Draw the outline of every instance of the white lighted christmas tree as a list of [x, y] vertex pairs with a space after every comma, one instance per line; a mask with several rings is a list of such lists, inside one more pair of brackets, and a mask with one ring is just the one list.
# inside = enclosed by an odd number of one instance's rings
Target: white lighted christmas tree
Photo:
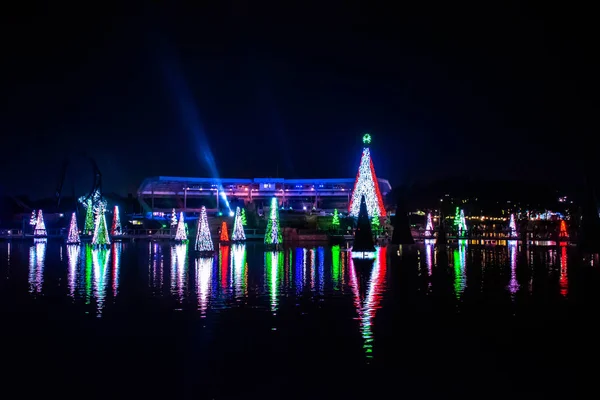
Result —
[[371, 142], [371, 136], [366, 133], [363, 137], [364, 146], [349, 206], [349, 215], [353, 217], [358, 217], [360, 206], [361, 196], [365, 196], [369, 218], [372, 218], [376, 209], [377, 216], [385, 217], [386, 215], [382, 197], [379, 187], [370, 153], [369, 146]]
[[43, 216], [42, 209], [38, 210], [38, 211], [35, 228], [34, 229], [34, 236], [39, 237], [43, 237], [47, 236], [47, 233]]
[[103, 246], [110, 245], [110, 241], [109, 232], [107, 226], [105, 214], [105, 205], [101, 203], [98, 208], [95, 221], [95, 225], [94, 232], [92, 240], [92, 244], [96, 246]]
[[102, 197], [100, 192], [97, 188], [90, 196], [83, 196], [78, 199], [81, 204], [86, 208], [86, 216], [84, 226], [84, 232], [86, 235], [90, 235], [94, 232], [95, 228], [95, 220], [97, 216], [100, 209], [107, 210], [107, 202]]
[[35, 226], [37, 222], [37, 219], [36, 210], [32, 210], [32, 214], [31, 214], [29, 223], [31, 226]]
[[205, 206], [202, 206], [198, 223], [198, 227], [195, 246], [195, 250], [202, 252], [214, 251], [213, 241], [212, 240]]
[[76, 215], [75, 213], [72, 213], [67, 240], [66, 243], [69, 244], [79, 244], [80, 242], [80, 238], [77, 224]]
[[428, 237], [432, 236], [433, 234], [433, 225], [431, 213], [429, 213], [428, 212], [427, 217], [425, 232], [425, 236]]
[[271, 201], [270, 210], [270, 215], [267, 223], [267, 227], [264, 240], [264, 243], [268, 245], [280, 245], [283, 241], [279, 221], [278, 203], [276, 198], [274, 196]]
[[510, 237], [515, 238], [517, 237], [516, 221], [515, 220], [514, 214], [511, 214], [510, 217], [509, 228], [510, 232], [509, 233]]
[[240, 207], [237, 207], [234, 219], [234, 225], [231, 240], [234, 241], [242, 241], [246, 240], [246, 238], [243, 226], [241, 215]]
[[179, 218], [179, 219], [176, 224], [177, 226], [176, 230], [175, 239], [176, 241], [181, 242], [187, 241], [187, 234], [186, 230], [184, 217], [183, 212], [181, 212]]
[[120, 220], [119, 207], [115, 205], [114, 209], [112, 225], [111, 230], [111, 235], [116, 236], [121, 235], [122, 233], [122, 229]]
[[178, 223], [178, 221], [176, 213], [174, 208], [173, 207], [170, 217], [170, 225], [173, 227], [177, 225]]

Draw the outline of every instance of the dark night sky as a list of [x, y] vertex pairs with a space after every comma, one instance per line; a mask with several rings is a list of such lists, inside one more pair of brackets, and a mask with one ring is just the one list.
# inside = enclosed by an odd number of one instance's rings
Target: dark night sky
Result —
[[361, 148], [360, 137], [365, 131], [372, 133], [375, 166], [378, 174], [394, 183], [456, 175], [468, 177], [561, 180], [569, 177], [569, 170], [580, 154], [571, 140], [591, 131], [591, 104], [586, 100], [597, 65], [592, 65], [592, 23], [585, 19], [592, 11], [525, 7], [507, 5], [492, 9], [430, 6], [426, 12], [403, 7], [375, 9], [355, 2], [321, 2], [328, 6], [291, 8], [256, 7], [242, 1], [223, 1], [221, 6], [172, 9], [147, 8], [135, 10], [135, 16], [110, 16], [108, 9], [82, 18], [84, 10], [54, 9], [26, 17], [6, 14], [2, 18], [2, 102], [0, 112], [0, 129], [5, 140], [0, 165], [0, 192], [49, 197], [55, 190], [64, 156], [74, 156], [72, 177], [86, 187], [91, 184], [91, 168], [80, 159], [85, 153], [95, 158], [102, 172], [105, 191], [134, 192], [144, 177], [156, 175], [211, 176], [204, 153], [211, 151], [221, 177], [275, 176], [292, 177], [354, 177]]

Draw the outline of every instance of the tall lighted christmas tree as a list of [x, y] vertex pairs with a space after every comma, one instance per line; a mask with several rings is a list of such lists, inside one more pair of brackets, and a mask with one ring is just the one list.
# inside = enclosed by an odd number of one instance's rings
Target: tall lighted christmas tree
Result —
[[282, 244], [283, 240], [279, 222], [279, 216], [277, 200], [274, 196], [271, 201], [270, 210], [270, 216], [267, 223], [267, 227], [264, 240], [264, 243], [268, 245], [277, 245]]
[[332, 224], [332, 229], [337, 230], [339, 230], [340, 226], [340, 223], [338, 211], [337, 209], [334, 209], [333, 218], [332, 216], [332, 221], [331, 226]]
[[86, 208], [86, 213], [84, 225], [84, 233], [87, 235], [91, 235], [93, 232], [95, 227], [94, 224], [94, 212], [91, 199], [89, 199], [84, 203], [84, 207]]
[[79, 244], [80, 242], [80, 238], [77, 224], [76, 215], [75, 213], [72, 213], [68, 235], [66, 243], [69, 244]]
[[114, 209], [112, 225], [111, 230], [111, 235], [116, 236], [121, 235], [122, 231], [120, 219], [119, 210], [118, 206], [115, 206]]
[[178, 224], [177, 216], [174, 208], [173, 207], [170, 217], [170, 224], [172, 228]]
[[47, 235], [47, 231], [46, 231], [44, 219], [42, 209], [38, 210], [38, 211], [35, 228], [34, 229], [34, 236], [37, 237], [46, 237]]
[[511, 214], [510, 216], [509, 229], [509, 236], [512, 238], [517, 238], [518, 234], [517, 233], [516, 223], [514, 214]]
[[98, 214], [101, 209], [106, 211], [107, 207], [107, 202], [102, 197], [100, 190], [96, 189], [95, 191], [88, 196], [82, 196], [77, 200], [83, 205], [86, 210], [86, 216], [84, 226], [84, 234], [88, 235], [92, 235], [95, 229], [95, 225], [96, 219]]
[[228, 229], [226, 221], [222, 221], [220, 233], [220, 242], [229, 242], [229, 238]]
[[92, 245], [97, 246], [105, 246], [110, 245], [110, 239], [106, 221], [105, 212], [106, 210], [104, 204], [100, 204], [96, 214], [94, 232], [92, 240]]
[[385, 217], [386, 214], [382, 197], [379, 187], [370, 153], [369, 146], [371, 142], [371, 135], [365, 134], [363, 138], [364, 147], [349, 206], [349, 214], [353, 217], [358, 217], [361, 198], [364, 194], [366, 201], [368, 214], [371, 219], [376, 209], [378, 216]]
[[568, 234], [566, 222], [565, 220], [561, 220], [560, 222], [559, 233], [559, 237], [563, 238], [568, 237]]
[[433, 222], [431, 218], [431, 213], [427, 213], [427, 222], [425, 225], [425, 236], [427, 236], [428, 237], [433, 235]]
[[244, 207], [243, 209], [242, 207], [241, 212], [241, 221], [243, 226], [247, 226], [246, 212]]
[[232, 235], [232, 241], [244, 241], [247, 239], [246, 238], [243, 226], [243, 222], [241, 216], [240, 208], [238, 207], [237, 206], [234, 221], [234, 225]]
[[195, 250], [202, 252], [210, 252], [214, 251], [213, 241], [212, 240], [209, 227], [206, 209], [205, 206], [202, 206], [199, 219], [195, 246]]
[[459, 236], [463, 236], [466, 232], [467, 228], [466, 225], [466, 221], [464, 215], [464, 211], [462, 210], [458, 207], [456, 207], [456, 209], [454, 221], [454, 225], [456, 229]]
[[177, 221], [177, 228], [175, 231], [175, 240], [178, 242], [184, 242], [188, 240], [187, 231], [185, 228], [185, 218], [183, 218], [183, 213], [179, 213], [179, 221]]

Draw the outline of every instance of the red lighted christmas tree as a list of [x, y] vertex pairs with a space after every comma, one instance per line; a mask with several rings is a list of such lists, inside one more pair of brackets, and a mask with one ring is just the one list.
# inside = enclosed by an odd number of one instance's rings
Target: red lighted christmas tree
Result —
[[228, 228], [227, 225], [226, 221], [223, 221], [221, 225], [220, 240], [222, 242], [229, 242]]

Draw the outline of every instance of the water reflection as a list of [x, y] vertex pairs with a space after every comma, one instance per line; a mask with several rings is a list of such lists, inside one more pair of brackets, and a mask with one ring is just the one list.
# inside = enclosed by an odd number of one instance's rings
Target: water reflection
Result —
[[230, 259], [230, 245], [219, 245], [219, 272], [222, 290], [227, 290], [229, 286], [228, 284], [229, 274], [228, 270], [230, 262], [229, 257]]
[[[162, 293], [164, 282], [164, 258], [162, 252], [162, 246], [158, 246], [157, 243], [153, 251], [151, 251], [149, 257], [149, 280], [151, 288], [158, 294]], [[176, 252], [171, 247], [171, 259], [172, 261], [177, 258]], [[182, 244], [183, 247], [186, 244]]]
[[457, 298], [460, 299], [466, 287], [466, 256], [467, 240], [459, 240], [459, 244], [458, 248], [454, 250], [453, 255], [454, 261], [454, 291]]
[[33, 246], [30, 247], [29, 256], [29, 292], [35, 294], [39, 294], [42, 292], [43, 278], [47, 243], [47, 239], [34, 239]]
[[[121, 260], [122, 246], [123, 246], [121, 242], [113, 242], [111, 249], [112, 251], [112, 282], [113, 298], [117, 296], [119, 284], [120, 264]], [[162, 263], [162, 257], [161, 260]]]
[[246, 244], [234, 244], [232, 247], [231, 268], [233, 292], [236, 299], [239, 299], [247, 296], [247, 286], [248, 276], [246, 256]]
[[567, 254], [567, 249], [566, 244], [564, 245], [561, 244], [560, 251], [561, 251], [560, 264], [560, 276], [559, 280], [560, 292], [561, 295], [566, 297], [568, 294], [568, 277]]
[[508, 287], [508, 289], [514, 300], [514, 296], [517, 292], [520, 286], [517, 279], [516, 268], [517, 270], [517, 241], [508, 241], [508, 247], [510, 263], [510, 281]]
[[341, 284], [343, 272], [340, 266], [341, 257], [340, 246], [336, 245], [332, 246], [331, 253], [332, 253], [331, 270], [331, 278], [334, 290], [339, 292]]
[[107, 284], [107, 276], [108, 262], [111, 250], [102, 248], [92, 250], [92, 260], [94, 275], [94, 296], [96, 301], [98, 314], [102, 313], [105, 303]]
[[[373, 260], [368, 260], [352, 259], [351, 255], [348, 256], [349, 262], [350, 283], [355, 297], [354, 302], [359, 316], [361, 333], [364, 342], [363, 346], [368, 360], [373, 358], [373, 344], [374, 340], [373, 329], [373, 324], [376, 311], [381, 307], [381, 302], [385, 288], [385, 279], [387, 267], [387, 255], [385, 246], [377, 249], [377, 257]], [[369, 274], [370, 269], [370, 278], [368, 282], [368, 288], [363, 300], [361, 293], [361, 285], [364, 281], [362, 278], [364, 274]]]
[[202, 318], [206, 317], [206, 313], [208, 308], [211, 291], [211, 281], [214, 258], [210, 257], [195, 258], [195, 273], [196, 289], [198, 301], [198, 307]]
[[276, 313], [279, 301], [279, 295], [281, 288], [281, 279], [283, 272], [283, 253], [280, 251], [273, 251], [271, 252], [265, 252], [265, 280], [266, 280], [270, 297], [271, 312], [275, 314]]
[[77, 272], [80, 261], [80, 257], [81, 251], [80, 245], [67, 245], [68, 271], [68, 277], [69, 295], [74, 298], [75, 294]]
[[185, 291], [187, 288], [188, 255], [188, 243], [183, 243], [171, 246], [171, 269], [170, 273], [171, 277], [171, 293], [179, 302], [183, 302]]

